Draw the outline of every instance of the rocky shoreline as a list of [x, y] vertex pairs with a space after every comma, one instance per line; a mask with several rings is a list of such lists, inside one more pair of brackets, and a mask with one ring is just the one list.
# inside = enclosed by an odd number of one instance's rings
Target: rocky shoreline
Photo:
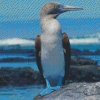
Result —
[[[76, 57], [74, 58], [72, 58], [71, 61], [71, 65], [97, 65], [98, 62], [95, 60], [91, 60], [90, 58]], [[35, 57], [29, 58], [31, 57], [27, 58], [15, 57], [16, 58], [12, 57], [13, 58], [9, 57], [11, 58], [4, 58], [0, 59], [0, 63], [13, 62], [27, 62], [25, 61], [29, 62], [36, 61]]]
[[26, 58], [16, 57], [14, 58], [6, 58], [0, 59], [0, 63], [13, 62], [30, 62], [35, 61], [35, 58]]
[[[34, 49], [20, 49], [22, 48], [17, 46], [16, 48], [16, 45], [13, 49], [13, 46], [8, 48], [12, 48], [10, 49], [5, 48], [5, 49], [1, 47], [0, 49], [0, 53], [3, 54], [14, 54], [16, 53], [21, 54], [19, 53], [23, 54], [27, 53], [31, 53], [32, 54], [28, 56], [35, 56]], [[71, 49], [71, 54], [72, 56], [85, 55], [100, 55], [100, 49], [97, 49], [97, 50], [93, 52], [86, 49], [82, 51], [78, 49], [72, 48]]]
[[[86, 55], [100, 55], [100, 49], [97, 49], [97, 50], [93, 52], [86, 49], [82, 51], [78, 49], [71, 48], [71, 56], [75, 56]], [[35, 56], [34, 51], [33, 49], [33, 54], [29, 55], [29, 57], [31, 57]]]
[[[45, 82], [43, 78], [38, 71], [34, 71], [31, 67], [26, 67], [20, 68], [22, 67], [17, 68], [9, 67], [3, 67], [1, 68], [0, 69], [0, 86], [9, 85], [15, 85], [20, 86], [24, 85], [37, 84], [45, 84]], [[71, 64], [68, 77], [69, 82], [95, 82], [100, 81], [100, 69], [98, 65], [97, 66], [97, 61], [89, 59], [83, 58], [74, 58], [71, 60]]]
[[[71, 60], [71, 64], [68, 77], [68, 80], [66, 80], [66, 85], [61, 87], [59, 90], [52, 92], [49, 94], [42, 97], [39, 95], [38, 95], [32, 100], [99, 100], [100, 96], [100, 66], [97, 65], [97, 61], [85, 58], [81, 58], [77, 57]], [[16, 68], [10, 67], [1, 67], [0, 70], [0, 87], [5, 86], [17, 86], [34, 85], [32, 84], [37, 85], [44, 84], [45, 86], [45, 81], [44, 79], [39, 72], [34, 70], [30, 67], [20, 67]]]
[[27, 67], [21, 68], [22, 67], [17, 68], [9, 67], [3, 67], [1, 68], [0, 69], [0, 86], [7, 86], [5, 85], [14, 86], [21, 86], [25, 85], [38, 84], [43, 84], [40, 73], [36, 71], [34, 71], [31, 67]]
[[71, 65], [97, 65], [98, 63], [98, 61], [90, 59], [90, 58], [77, 57], [73, 58], [71, 60]]
[[[18, 68], [14, 68], [10, 67], [11, 68], [5, 67], [7, 68], [0, 68], [0, 86], [11, 85], [11, 86], [14, 85], [21, 86], [25, 85], [38, 84], [45, 84], [45, 82], [43, 78], [38, 71], [34, 71], [31, 67]], [[84, 65], [78, 66], [72, 65], [70, 69], [68, 77], [68, 81], [66, 81], [66, 85], [67, 83], [78, 82], [96, 82], [100, 81], [100, 70], [97, 70], [100, 68], [96, 65]]]
[[85, 49], [82, 51], [78, 49], [75, 49], [71, 48], [71, 55], [73, 56], [86, 55], [100, 55], [100, 49], [97, 49], [97, 50], [93, 52], [86, 49]]

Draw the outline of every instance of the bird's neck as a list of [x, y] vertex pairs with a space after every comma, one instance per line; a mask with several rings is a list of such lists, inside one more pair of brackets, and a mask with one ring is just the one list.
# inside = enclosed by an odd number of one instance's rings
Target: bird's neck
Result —
[[[41, 21], [40, 26], [41, 24], [42, 33], [46, 33], [46, 34], [50, 32], [51, 33], [55, 33], [56, 32], [56, 33], [59, 32], [61, 33], [61, 27], [59, 21], [58, 23], [58, 19], [57, 21], [56, 19], [49, 16], [42, 18]], [[55, 32], [54, 32], [54, 31], [55, 31]]]
[[40, 14], [40, 19], [42, 20], [44, 18], [55, 19], [60, 15], [58, 14], [54, 14], [50, 15], [49, 13], [49, 15], [44, 13], [42, 14]]

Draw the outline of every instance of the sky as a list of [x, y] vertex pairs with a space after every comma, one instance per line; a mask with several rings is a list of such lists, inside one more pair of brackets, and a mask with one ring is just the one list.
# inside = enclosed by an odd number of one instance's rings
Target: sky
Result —
[[100, 33], [100, 4], [99, 0], [57, 0], [53, 1], [49, 0], [12, 0], [0, 0], [0, 37], [1, 35], [0, 39], [13, 38], [15, 37], [20, 38], [35, 38], [37, 34], [39, 34], [41, 33], [39, 15], [40, 11], [43, 6], [44, 5], [48, 2], [57, 2], [68, 5], [81, 7], [85, 10], [79, 11], [75, 11], [67, 12], [63, 14], [62, 14], [57, 18], [60, 22], [62, 27], [62, 30], [68, 33], [69, 36], [73, 36], [91, 34]]

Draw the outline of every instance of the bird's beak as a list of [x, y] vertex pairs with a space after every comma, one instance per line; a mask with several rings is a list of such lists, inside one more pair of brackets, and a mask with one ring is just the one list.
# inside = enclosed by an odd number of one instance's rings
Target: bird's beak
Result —
[[83, 10], [83, 8], [79, 7], [71, 6], [67, 5], [59, 4], [59, 11], [62, 13], [68, 11], [72, 11]]

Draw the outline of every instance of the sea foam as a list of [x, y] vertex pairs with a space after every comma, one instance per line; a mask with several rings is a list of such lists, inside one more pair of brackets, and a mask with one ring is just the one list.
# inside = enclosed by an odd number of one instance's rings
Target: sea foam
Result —
[[76, 37], [72, 37], [69, 39], [71, 44], [77, 44], [75, 45], [81, 44], [85, 44], [83, 45], [90, 44], [100, 44], [100, 33], [96, 33], [98, 34], [84, 35], [86, 36]]
[[34, 41], [32, 40], [25, 39], [15, 38], [11, 38], [13, 39], [8, 39], [0, 40], [0, 45], [19, 45], [17, 44], [22, 45], [34, 45]]
[[[81, 45], [94, 44], [100, 44], [100, 33], [98, 33], [89, 35], [81, 36], [80, 37], [78, 36], [74, 37], [76, 36], [72, 37], [69, 37], [70, 43], [70, 44], [75, 45]], [[9, 39], [11, 38], [7, 39], [4, 39], [0, 40], [0, 44], [1, 46], [4, 45], [17, 45], [18, 44], [22, 46], [25, 45], [30, 45], [31, 46], [32, 45], [33, 46], [35, 41], [33, 40], [35, 39], [31, 40], [33, 39], [28, 39], [14, 38]]]

